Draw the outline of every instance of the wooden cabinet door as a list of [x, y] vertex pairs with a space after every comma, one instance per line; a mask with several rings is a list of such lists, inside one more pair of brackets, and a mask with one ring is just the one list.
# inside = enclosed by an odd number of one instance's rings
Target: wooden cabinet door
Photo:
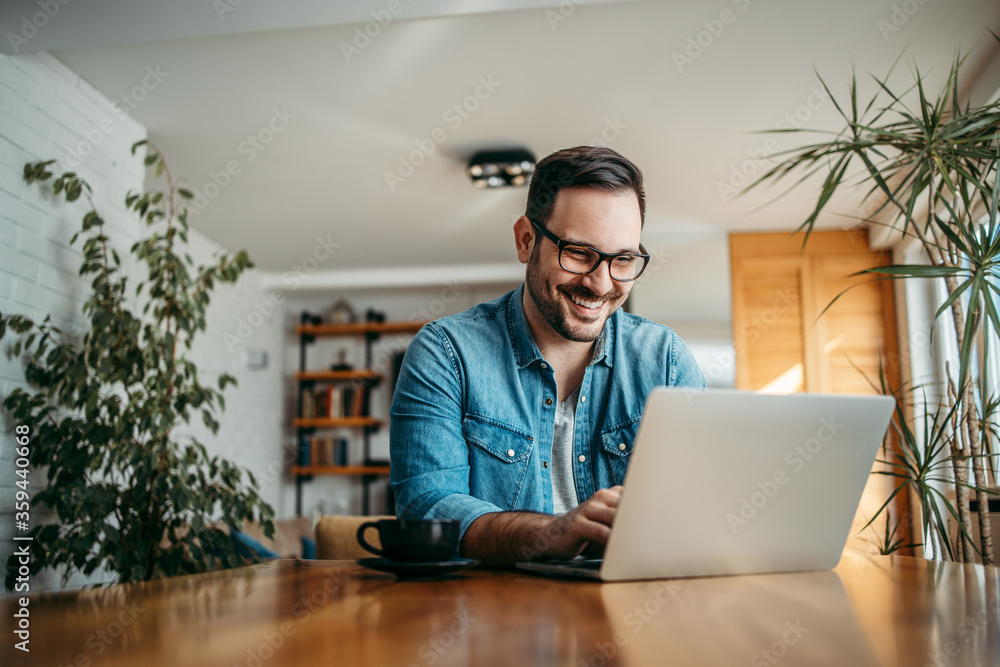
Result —
[[734, 234], [730, 236], [734, 344], [736, 352], [736, 382], [737, 388], [782, 393], [805, 391], [816, 393], [876, 393], [868, 381], [878, 384], [880, 361], [893, 387], [897, 386], [899, 377], [894, 304], [891, 282], [868, 275], [854, 275], [863, 269], [890, 263], [887, 254], [867, 249], [866, 235], [856, 231], [814, 232], [804, 249], [801, 235], [775, 234]]
[[781, 393], [799, 392], [806, 390], [806, 345], [802, 294], [804, 263], [800, 257], [761, 257], [751, 256], [733, 257], [733, 318], [737, 368], [736, 379], [738, 388]]
[[821, 311], [829, 304], [834, 303], [814, 324], [816, 362], [818, 376], [817, 391], [828, 393], [875, 393], [871, 385], [879, 386], [880, 363], [893, 387], [897, 387], [899, 375], [894, 303], [891, 280], [876, 280], [872, 274], [853, 275], [864, 269], [887, 264], [886, 258], [875, 252], [811, 257], [812, 288], [816, 307]]

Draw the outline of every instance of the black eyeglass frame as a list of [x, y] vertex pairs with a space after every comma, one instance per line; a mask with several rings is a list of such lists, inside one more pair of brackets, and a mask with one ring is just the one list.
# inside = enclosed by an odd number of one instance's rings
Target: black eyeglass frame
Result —
[[[566, 241], [556, 235], [536, 222], [529, 219], [534, 228], [557, 246], [559, 264], [562, 269], [568, 272], [579, 275], [588, 275], [598, 268], [602, 262], [607, 261], [609, 266], [609, 277], [611, 273], [611, 260], [620, 257], [639, 257], [645, 260], [642, 268], [632, 279], [621, 279], [611, 276], [613, 280], [620, 282], [632, 282], [640, 277], [648, 265], [650, 256], [640, 242], [639, 247], [640, 253], [627, 252], [623, 253], [605, 253], [588, 245]], [[587, 249], [597, 254], [599, 258], [592, 267], [586, 272], [575, 271], [562, 266], [562, 250], [568, 246], [573, 246]]]

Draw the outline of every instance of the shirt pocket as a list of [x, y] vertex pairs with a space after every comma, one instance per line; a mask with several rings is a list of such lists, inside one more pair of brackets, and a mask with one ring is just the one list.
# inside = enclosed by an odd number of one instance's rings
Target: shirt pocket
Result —
[[626, 472], [641, 420], [641, 416], [632, 418], [603, 430], [601, 435], [602, 443], [611, 473], [611, 480], [613, 485], [618, 485], [623, 483]]
[[463, 420], [463, 435], [469, 446], [470, 482], [470, 495], [509, 510], [516, 508], [523, 486], [533, 447], [533, 438], [500, 423], [477, 416], [467, 415]]

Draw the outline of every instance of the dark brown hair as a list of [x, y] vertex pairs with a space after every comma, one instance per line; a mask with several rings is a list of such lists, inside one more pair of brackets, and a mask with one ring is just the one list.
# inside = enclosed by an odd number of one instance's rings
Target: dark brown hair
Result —
[[642, 172], [636, 165], [610, 148], [602, 147], [579, 146], [558, 151], [547, 156], [538, 163], [529, 187], [525, 215], [531, 220], [546, 227], [560, 189], [574, 187], [593, 188], [611, 192], [619, 192], [630, 190], [637, 196], [642, 224], [645, 216], [645, 198]]

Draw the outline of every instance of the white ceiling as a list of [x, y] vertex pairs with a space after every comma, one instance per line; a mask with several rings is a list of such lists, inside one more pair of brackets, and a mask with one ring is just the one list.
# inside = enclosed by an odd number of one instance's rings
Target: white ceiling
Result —
[[[185, 0], [171, 3], [114, 1], [68, 3], [21, 50], [48, 49], [113, 101], [142, 83], [150, 67], [163, 77], [130, 112], [164, 152], [172, 169], [201, 191], [231, 162], [240, 170], [192, 221], [195, 228], [231, 249], [247, 248], [261, 269], [284, 273], [312, 254], [319, 236], [340, 244], [331, 269], [370, 269], [515, 263], [510, 224], [523, 209], [526, 188], [475, 191], [464, 174], [464, 161], [478, 149], [510, 145], [525, 146], [541, 157], [559, 148], [605, 140], [644, 169], [647, 181], [646, 243], [679, 246], [735, 230], [792, 228], [806, 215], [813, 194], [802, 192], [754, 213], [774, 192], [736, 199], [721, 197], [719, 187], [766, 139], [751, 132], [774, 127], [787, 114], [799, 114], [810, 127], [840, 128], [834, 105], [815, 96], [818, 70], [837, 95], [843, 95], [853, 64], [870, 92], [867, 72], [883, 75], [904, 49], [937, 82], [957, 50], [973, 50], [968, 72], [980, 72], [997, 49], [986, 28], [1000, 33], [1000, 4], [993, 0], [844, 0], [837, 2], [718, 0], [711, 2], [484, 2], [388, 0], [343, 3]], [[385, 178], [422, 142], [429, 147], [435, 130], [446, 139], [411, 174], [391, 190]], [[17, 0], [0, 7], [2, 34], [39, 8], [34, 0]], [[245, 141], [271, 124], [281, 130], [258, 152]], [[366, 26], [375, 36], [348, 60], [343, 51]], [[679, 68], [676, 59], [700, 39], [705, 46]], [[383, 17], [399, 11], [384, 27], [374, 23], [372, 11]], [[997, 89], [1000, 74], [990, 70], [985, 85]], [[466, 118], [448, 110], [467, 102]], [[904, 64], [895, 81], [907, 81]]]

